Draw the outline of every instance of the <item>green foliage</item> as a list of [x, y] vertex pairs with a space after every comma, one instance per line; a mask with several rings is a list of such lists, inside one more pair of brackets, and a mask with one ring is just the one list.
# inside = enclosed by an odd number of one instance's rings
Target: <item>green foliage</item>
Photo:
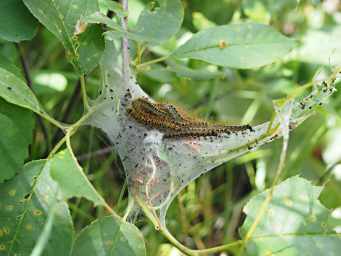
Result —
[[127, 223], [116, 217], [106, 217], [98, 219], [82, 230], [77, 237], [72, 252], [72, 256], [93, 255], [115, 255], [138, 256], [145, 256], [146, 254], [145, 247], [142, 234], [139, 231], [134, 225]]
[[289, 53], [293, 49], [294, 45], [293, 41], [283, 36], [269, 26], [250, 23], [252, 24], [236, 24], [209, 28], [198, 33], [185, 44], [175, 51], [175, 56], [191, 58], [202, 60], [218, 65], [239, 68], [254, 68], [269, 64]]
[[[157, 0], [157, 2], [152, 2], [150, 7], [143, 10], [143, 11], [140, 15], [136, 26], [133, 30], [134, 35], [140, 40], [149, 42], [154, 43], [160, 43], [165, 41], [178, 32], [181, 26], [183, 19], [184, 11], [180, 0]], [[155, 6], [158, 2], [159, 6]]]
[[[77, 70], [83, 74], [91, 71], [99, 60], [103, 44], [100, 34], [94, 30], [89, 31], [87, 35], [79, 39], [77, 37], [80, 32], [83, 32], [80, 23], [82, 17], [85, 17], [99, 10], [97, 1], [89, 0], [84, 1], [84, 0], [71, 1], [65, 0], [49, 0], [45, 1], [35, 0], [24, 0], [25, 5], [29, 8], [33, 15], [51, 32], [62, 42], [66, 50], [66, 54]], [[93, 47], [95, 43], [97, 47]]]
[[[330, 255], [337, 255], [341, 249], [340, 236], [334, 231], [331, 222], [331, 212], [320, 203], [318, 199], [323, 187], [313, 186], [310, 182], [302, 178], [296, 176], [286, 180], [273, 188], [272, 198], [251, 239], [247, 246], [248, 255], [263, 255], [267, 254], [292, 255], [300, 255], [304, 252], [305, 255], [320, 255], [327, 250]], [[254, 222], [262, 207], [263, 203], [270, 192], [267, 190], [252, 198], [245, 206], [244, 211], [247, 217], [241, 229], [242, 236], [244, 236]]]
[[24, 161], [28, 156], [28, 147], [32, 142], [34, 123], [34, 121], [32, 113], [26, 110], [10, 104], [1, 99], [0, 100], [0, 129], [2, 133], [0, 137], [0, 182], [13, 177], [18, 170], [20, 170], [23, 165]]
[[84, 197], [91, 201], [96, 205], [103, 205], [104, 203], [103, 199], [101, 198], [88, 180], [84, 174], [82, 169], [77, 162], [71, 151], [67, 149], [56, 154], [50, 161], [51, 169], [51, 177], [58, 183], [63, 195], [66, 199], [74, 197]]
[[13, 42], [19, 42], [25, 40], [29, 40], [33, 38], [37, 31], [37, 27], [38, 23], [33, 16], [27, 9], [21, 0], [2, 0], [0, 4], [0, 39], [1, 39]]
[[16, 254], [29, 255], [35, 246], [38, 238], [39, 238], [49, 214], [54, 208], [54, 222], [46, 246], [46, 255], [68, 255], [71, 249], [73, 235], [72, 220], [66, 202], [60, 200], [58, 187], [54, 181], [49, 177], [49, 168], [45, 161], [35, 161], [26, 164], [20, 174], [13, 179], [1, 185], [0, 190], [1, 203], [0, 210], [0, 251], [1, 255], [12, 255]]
[[[211, 255], [225, 251], [229, 255], [338, 255], [341, 248], [340, 226], [341, 188], [339, 146], [341, 142], [341, 92], [333, 92], [333, 85], [340, 86], [340, 81], [330, 74], [331, 65], [340, 65], [340, 5], [339, 1], [209, 0], [129, 0], [129, 11], [125, 10], [118, 0], [0, 0], [0, 255], [88, 255], [167, 256], [180, 253], [175, 247], [186, 255]], [[185, 175], [189, 183], [166, 210], [149, 208], [149, 202], [161, 195], [148, 193], [169, 188], [160, 186], [157, 179], [144, 183], [146, 169], [153, 167], [151, 159], [162, 167], [166, 166], [165, 154], [152, 155], [153, 148], [159, 145], [157, 140], [148, 143], [147, 158], [137, 163], [141, 176], [128, 177], [135, 165], [128, 166], [124, 155], [134, 154], [128, 148], [142, 133], [121, 139], [130, 127], [124, 122], [125, 98], [119, 98], [127, 83], [132, 93], [141, 93], [139, 86], [156, 100], [180, 105], [203, 118], [230, 124], [265, 124], [274, 114], [272, 101], [279, 98], [295, 99], [293, 108], [310, 116], [312, 105], [316, 114], [297, 127], [291, 122], [290, 142], [280, 181], [275, 177], [282, 144], [276, 141], [254, 151], [249, 148], [244, 156], [221, 165], [197, 180], [195, 175], [211, 168], [190, 159], [182, 162], [187, 156], [185, 152], [214, 161], [230, 155], [251, 143], [246, 135], [223, 147], [223, 139], [204, 154], [199, 152], [211, 141], [173, 140], [170, 144], [179, 146], [180, 154], [173, 160], [180, 166], [172, 171]], [[128, 37], [130, 58], [122, 59], [121, 40]], [[109, 142], [102, 132], [88, 126], [97, 122], [109, 130]], [[316, 86], [326, 80], [331, 91]], [[167, 176], [156, 168], [155, 175], [161, 180]], [[133, 199], [143, 208], [146, 218], [142, 217]], [[138, 201], [135, 195], [144, 193], [148, 200]], [[123, 18], [128, 18], [127, 31], [120, 25]], [[187, 165], [197, 172], [179, 172]], [[167, 230], [159, 214], [167, 215]], [[286, 111], [282, 118], [290, 118]], [[61, 78], [64, 86], [58, 87]], [[306, 95], [313, 95], [300, 101]]]
[[23, 80], [14, 74], [1, 67], [0, 68], [0, 78], [1, 76], [0, 85], [0, 96], [8, 102], [31, 110], [37, 113], [39, 113], [43, 111], [36, 97], [32, 91], [28, 87]]

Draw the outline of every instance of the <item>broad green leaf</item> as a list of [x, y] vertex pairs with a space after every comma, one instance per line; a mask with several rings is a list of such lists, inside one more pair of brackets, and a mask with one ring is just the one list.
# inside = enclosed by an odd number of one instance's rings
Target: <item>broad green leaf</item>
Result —
[[99, 26], [92, 26], [87, 29], [85, 33], [80, 34], [79, 41], [79, 46], [78, 50], [79, 54], [79, 64], [82, 72], [87, 73], [91, 71], [98, 65], [103, 53], [104, 49], [104, 41], [102, 37], [102, 32]]
[[28, 154], [28, 147], [32, 141], [34, 124], [34, 119], [32, 113], [29, 111], [8, 103], [0, 98], [0, 128], [1, 132], [0, 141], [0, 182], [2, 182], [13, 177], [17, 171], [21, 169]]
[[38, 23], [35, 19], [27, 9], [21, 0], [0, 0], [0, 38], [4, 40], [15, 42], [19, 42], [25, 40], [29, 40], [33, 38], [37, 31], [37, 27]]
[[2, 68], [12, 73], [21, 78], [23, 78], [23, 75], [21, 70], [13, 63], [7, 58], [0, 53], [0, 68]]
[[49, 168], [45, 161], [34, 161], [25, 165], [23, 171], [13, 179], [5, 183], [0, 186], [0, 255], [30, 255], [43, 229], [52, 208], [54, 209], [54, 220], [51, 233], [44, 251], [44, 255], [54, 256], [69, 255], [71, 248], [73, 237], [73, 230], [71, 217], [66, 203], [59, 198], [56, 198], [59, 192], [58, 185], [49, 177]]
[[[317, 256], [324, 255], [325, 251], [330, 255], [338, 255], [341, 250], [341, 236], [335, 233], [331, 224], [331, 220], [330, 211], [321, 204], [318, 199], [322, 189], [322, 187], [313, 186], [310, 182], [302, 178], [296, 176], [288, 179], [275, 187], [273, 191], [273, 197], [247, 245], [247, 250], [250, 255], [269, 255], [273, 254], [280, 255], [302, 255]], [[268, 195], [268, 190], [253, 197], [247, 204], [244, 209], [247, 217], [240, 231], [243, 238], [255, 219], [263, 202]]]
[[33, 93], [23, 80], [18, 77], [12, 73], [0, 67], [0, 97], [4, 98], [8, 102], [22, 107], [27, 108], [37, 113], [41, 113], [44, 112], [41, 107], [37, 99]]
[[[151, 6], [143, 10], [139, 17], [136, 27], [131, 31], [135, 38], [140, 40], [155, 43], [160, 43], [168, 39], [179, 31], [183, 20], [184, 12], [182, 4], [180, 0], [157, 0], [156, 2], [152, 2], [155, 6]], [[159, 6], [155, 5], [158, 4]]]
[[106, 256], [145, 256], [146, 254], [145, 246], [143, 237], [139, 230], [133, 225], [124, 221], [117, 217], [109, 216], [97, 220], [81, 231], [76, 239], [73, 249], [72, 256], [82, 256], [87, 255]]
[[294, 46], [294, 41], [284, 36], [269, 26], [259, 24], [245, 23], [243, 24], [236, 24], [213, 27], [202, 31], [196, 34], [186, 43], [175, 51], [174, 56], [181, 58], [191, 58], [201, 60], [218, 65], [236, 68], [256, 68], [276, 61], [288, 54]]
[[80, 197], [84, 197], [91, 201], [96, 205], [103, 205], [104, 203], [103, 199], [99, 195], [88, 180], [84, 174], [82, 169], [73, 155], [68, 149], [60, 152], [51, 159], [51, 177], [58, 183], [63, 194], [65, 198]]
[[[99, 42], [99, 46], [103, 45], [99, 41], [103, 40], [100, 34], [90, 31], [90, 35], [86, 36], [88, 41], [82, 44], [77, 37], [79, 33], [83, 32], [81, 21], [84, 17], [88, 16], [93, 13], [99, 11], [98, 2], [95, 0], [75, 0], [71, 1], [67, 0], [23, 0], [26, 5], [37, 19], [62, 42], [67, 52], [67, 55], [73, 64], [80, 73], [87, 73], [91, 71], [95, 65], [97, 65], [99, 60], [98, 55], [101, 55], [100, 47], [94, 48], [94, 44]], [[95, 58], [89, 56], [88, 51], [92, 53], [96, 49]], [[94, 61], [94, 58], [96, 62], [92, 64], [90, 62]], [[85, 54], [85, 57], [80, 55]], [[79, 50], [79, 45], [81, 46]]]
[[337, 26], [331, 29], [319, 30], [312, 30], [307, 32], [303, 38], [302, 42], [302, 46], [297, 50], [296, 58], [302, 61], [319, 64], [328, 65], [341, 65], [341, 46], [339, 42], [341, 35], [341, 26]]

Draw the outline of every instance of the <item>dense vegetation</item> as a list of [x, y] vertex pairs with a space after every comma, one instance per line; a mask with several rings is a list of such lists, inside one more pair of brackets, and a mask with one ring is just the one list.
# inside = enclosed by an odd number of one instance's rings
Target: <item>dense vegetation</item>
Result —
[[[337, 0], [281, 0], [124, 0], [120, 2], [108, 0], [0, 0], [0, 255], [119, 255], [123, 256], [168, 255], [338, 255], [341, 250], [341, 168], [341, 94], [338, 90], [341, 61], [341, 2]], [[170, 141], [147, 129], [145, 135], [139, 133], [143, 130], [125, 115], [128, 88], [134, 97], [141, 94], [140, 86], [154, 101], [173, 104], [187, 110], [191, 115], [223, 124], [249, 124], [253, 127], [243, 134], [233, 133], [230, 137], [212, 136], [177, 138]], [[136, 180], [139, 170], [147, 170], [150, 166], [165, 183]], [[129, 143], [136, 146], [135, 156], [127, 148]], [[138, 143], [135, 135], [150, 138]], [[174, 116], [174, 112], [159, 111], [161, 115]], [[152, 162], [138, 161], [143, 155]], [[168, 192], [163, 198], [157, 193]], [[161, 198], [158, 204], [153, 198]]]

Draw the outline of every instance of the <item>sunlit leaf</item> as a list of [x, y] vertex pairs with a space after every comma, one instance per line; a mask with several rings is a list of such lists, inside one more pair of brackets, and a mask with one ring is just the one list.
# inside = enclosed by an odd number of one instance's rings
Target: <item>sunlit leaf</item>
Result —
[[[268, 254], [289, 255], [306, 255], [317, 256], [328, 252], [329, 255], [338, 255], [341, 249], [341, 236], [335, 233], [334, 228], [330, 223], [331, 216], [331, 212], [320, 203], [318, 199], [322, 189], [322, 187], [313, 186], [310, 182], [302, 178], [296, 176], [288, 179], [275, 187], [273, 191], [273, 195], [265, 213], [262, 217], [255, 231], [247, 245], [247, 250], [249, 255], [264, 255]], [[242, 238], [254, 221], [261, 208], [262, 203], [268, 195], [269, 190], [254, 196], [247, 204], [244, 209], [247, 217], [241, 229]]]
[[73, 230], [71, 217], [66, 203], [60, 199], [58, 185], [49, 177], [49, 168], [45, 161], [35, 161], [25, 165], [23, 171], [12, 180], [5, 183], [0, 186], [0, 255], [30, 255], [43, 229], [50, 211], [54, 208], [54, 221], [47, 245], [44, 251], [44, 255], [58, 256], [63, 255], [69, 255], [71, 248], [73, 237]]
[[29, 40], [33, 38], [37, 31], [37, 27], [38, 23], [36, 20], [27, 9], [21, 0], [0, 0], [0, 38], [8, 41], [17, 42], [25, 40]]
[[0, 97], [4, 98], [7, 101], [11, 103], [22, 107], [27, 108], [37, 113], [43, 112], [43, 111], [36, 97], [23, 80], [12, 73], [0, 67]]
[[73, 249], [72, 256], [95, 255], [110, 256], [114, 255], [135, 256], [145, 256], [146, 254], [145, 246], [143, 237], [139, 230], [133, 225], [124, 221], [117, 217], [109, 216], [97, 220], [82, 230], [76, 239]]
[[29, 111], [8, 103], [0, 98], [0, 128], [1, 132], [0, 141], [0, 182], [13, 177], [18, 170], [19, 172], [24, 163], [24, 161], [28, 156], [28, 145], [32, 142], [34, 123], [34, 119], [32, 113]]
[[58, 183], [63, 194], [65, 198], [79, 197], [83, 197], [91, 201], [96, 205], [103, 205], [104, 203], [103, 199], [99, 196], [98, 192], [94, 189], [89, 181], [84, 174], [82, 169], [73, 155], [68, 149], [60, 152], [51, 159], [51, 177]]
[[294, 41], [284, 36], [271, 27], [267, 25], [248, 23], [236, 24], [213, 27], [202, 31], [196, 34], [186, 43], [175, 51], [174, 56], [181, 58], [191, 58], [206, 61], [218, 65], [239, 68], [255, 68], [269, 64], [282, 58], [292, 50], [294, 46]]

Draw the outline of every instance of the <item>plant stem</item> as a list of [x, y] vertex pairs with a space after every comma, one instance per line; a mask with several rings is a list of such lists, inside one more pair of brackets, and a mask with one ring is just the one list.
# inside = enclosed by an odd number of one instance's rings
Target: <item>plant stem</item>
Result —
[[171, 55], [167, 55], [156, 59], [154, 59], [150, 61], [145, 62], [136, 66], [137, 69], [141, 69], [151, 65], [152, 64], [160, 62], [165, 60]]
[[88, 111], [90, 107], [89, 106], [88, 99], [86, 91], [85, 77], [83, 74], [80, 78], [80, 82], [81, 88], [82, 98], [84, 109], [87, 112]]
[[[128, 17], [126, 16], [121, 18], [121, 26], [123, 30], [124, 34], [122, 38], [122, 59], [123, 57], [122, 64], [122, 71], [123, 77], [125, 84], [127, 84], [129, 80], [129, 75], [130, 71], [129, 67], [130, 63], [129, 50], [129, 43], [127, 35], [127, 29]], [[121, 0], [122, 8], [123, 6], [123, 11], [126, 13], [128, 13], [128, 0]]]

